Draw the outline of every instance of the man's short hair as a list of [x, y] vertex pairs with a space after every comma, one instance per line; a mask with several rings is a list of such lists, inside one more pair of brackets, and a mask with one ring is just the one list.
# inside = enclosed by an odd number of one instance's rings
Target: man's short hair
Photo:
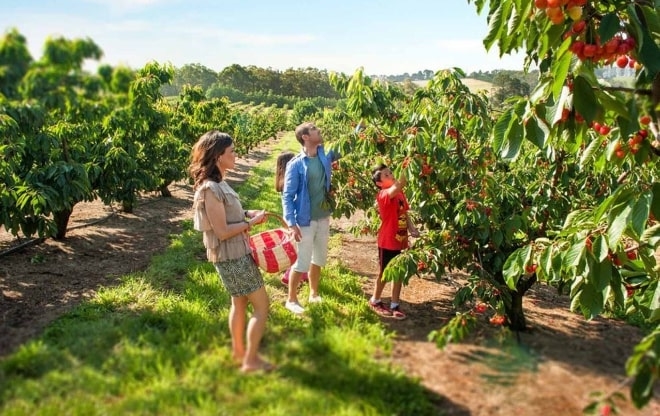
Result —
[[305, 122], [297, 126], [295, 130], [295, 134], [296, 138], [301, 145], [305, 144], [302, 138], [303, 135], [309, 135], [310, 131], [318, 129], [314, 123], [310, 122]]

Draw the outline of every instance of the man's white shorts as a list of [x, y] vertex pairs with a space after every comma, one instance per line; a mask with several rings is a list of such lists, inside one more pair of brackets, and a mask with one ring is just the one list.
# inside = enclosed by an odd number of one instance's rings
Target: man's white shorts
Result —
[[321, 267], [325, 266], [327, 260], [330, 224], [330, 217], [317, 220], [312, 220], [309, 226], [305, 227], [300, 227], [302, 238], [297, 244], [298, 255], [297, 260], [292, 267], [293, 270], [301, 273], [309, 270], [310, 264], [314, 264]]

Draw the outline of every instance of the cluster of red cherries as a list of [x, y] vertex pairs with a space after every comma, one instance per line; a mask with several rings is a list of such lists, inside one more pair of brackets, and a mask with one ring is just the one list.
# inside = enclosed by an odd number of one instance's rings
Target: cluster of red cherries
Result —
[[[564, 36], [574, 38], [569, 50], [582, 61], [589, 61], [601, 65], [608, 65], [615, 64], [620, 68], [630, 67], [637, 70], [641, 68], [638, 62], [628, 54], [636, 47], [635, 39], [627, 33], [620, 33], [603, 43], [596, 33], [597, 19], [584, 19], [583, 12], [588, 0], [535, 0], [535, 5], [538, 9], [543, 10], [550, 21], [555, 25], [564, 24], [568, 17], [573, 22]], [[589, 21], [593, 23], [591, 28], [587, 27]]]

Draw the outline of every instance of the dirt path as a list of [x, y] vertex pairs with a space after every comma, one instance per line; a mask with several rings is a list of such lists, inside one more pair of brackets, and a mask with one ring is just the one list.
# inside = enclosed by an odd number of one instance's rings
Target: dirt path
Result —
[[[589, 322], [568, 311], [568, 299], [543, 286], [535, 286], [524, 304], [534, 331], [520, 335], [520, 343], [510, 342], [501, 347], [494, 345], [493, 339], [498, 332], [484, 320], [475, 335], [466, 343], [439, 350], [427, 340], [428, 334], [454, 313], [450, 302], [462, 276], [450, 274], [437, 281], [429, 277], [413, 279], [403, 292], [403, 306], [410, 317], [403, 321], [384, 320], [397, 335], [392, 359], [411, 376], [419, 378], [443, 412], [450, 415], [579, 415], [594, 391], [609, 392], [621, 389], [627, 396], [627, 387], [622, 388], [625, 361], [641, 336], [637, 330], [618, 321], [599, 319]], [[93, 296], [99, 287], [116, 284], [121, 275], [146, 268], [152, 255], [165, 249], [169, 243], [168, 235], [180, 232], [182, 220], [191, 218], [191, 186], [180, 184], [172, 187], [173, 198], [162, 198], [156, 195], [143, 195], [133, 214], [117, 213], [97, 202], [78, 204], [72, 216], [67, 239], [61, 242], [49, 240], [0, 258], [0, 356], [4, 356], [42, 331], [49, 322], [79, 303]], [[365, 302], [371, 290], [377, 269], [375, 240], [371, 238], [356, 238], [344, 232], [347, 220], [333, 220], [333, 228], [342, 234], [342, 249], [339, 257], [355, 272], [365, 277]], [[230, 179], [234, 181], [243, 180], [251, 167], [269, 153], [269, 147], [264, 147], [242, 161]], [[622, 415], [660, 415], [660, 405], [656, 401], [642, 411], [637, 411], [625, 404], [621, 410]], [[10, 235], [0, 232], [0, 253], [16, 244]]]

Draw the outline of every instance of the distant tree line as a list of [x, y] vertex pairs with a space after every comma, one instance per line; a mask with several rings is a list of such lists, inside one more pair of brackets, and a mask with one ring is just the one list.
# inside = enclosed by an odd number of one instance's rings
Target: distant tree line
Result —
[[[319, 109], [336, 106], [339, 99], [337, 94], [330, 84], [328, 71], [312, 68], [288, 69], [283, 71], [253, 66], [230, 65], [218, 72], [195, 62], [176, 69], [171, 84], [162, 86], [162, 95], [176, 98], [186, 85], [201, 87], [208, 99], [226, 97], [232, 102], [250, 103], [259, 105], [294, 108], [299, 101], [305, 100], [305, 106], [312, 104]], [[493, 88], [489, 97], [494, 105], [500, 105], [508, 96], [527, 96], [538, 82], [538, 70], [527, 73], [523, 71], [505, 70], [480, 71], [470, 73], [465, 77], [492, 83]], [[381, 80], [400, 84], [404, 92], [411, 94], [418, 88], [414, 81], [426, 81], [434, 77], [435, 71], [426, 69], [413, 73], [373, 76]]]
[[485, 71], [475, 71], [469, 74], [467, 78], [472, 78], [477, 80], [489, 82], [495, 84], [501, 83], [501, 80], [510, 78], [514, 78], [527, 85], [532, 89], [538, 82], [539, 73], [537, 69], [526, 73], [524, 71], [508, 70], [499, 70]]
[[412, 74], [406, 73], [408, 72], [398, 75], [384, 75], [376, 77], [382, 79], [392, 82], [396, 82], [400, 83], [404, 82], [408, 80], [413, 81], [424, 81], [432, 79], [436, 71], [425, 69]]
[[162, 92], [165, 96], [178, 96], [185, 85], [198, 86], [206, 92], [213, 91], [236, 95], [244, 95], [241, 97], [252, 101], [255, 96], [264, 99], [269, 96], [272, 104], [278, 105], [291, 104], [286, 100], [279, 100], [274, 97], [295, 97], [309, 99], [320, 97], [333, 100], [338, 99], [338, 95], [328, 82], [328, 71], [312, 68], [279, 70], [234, 64], [217, 72], [200, 64], [187, 64], [175, 70], [175, 74], [171, 84], [163, 87]]

